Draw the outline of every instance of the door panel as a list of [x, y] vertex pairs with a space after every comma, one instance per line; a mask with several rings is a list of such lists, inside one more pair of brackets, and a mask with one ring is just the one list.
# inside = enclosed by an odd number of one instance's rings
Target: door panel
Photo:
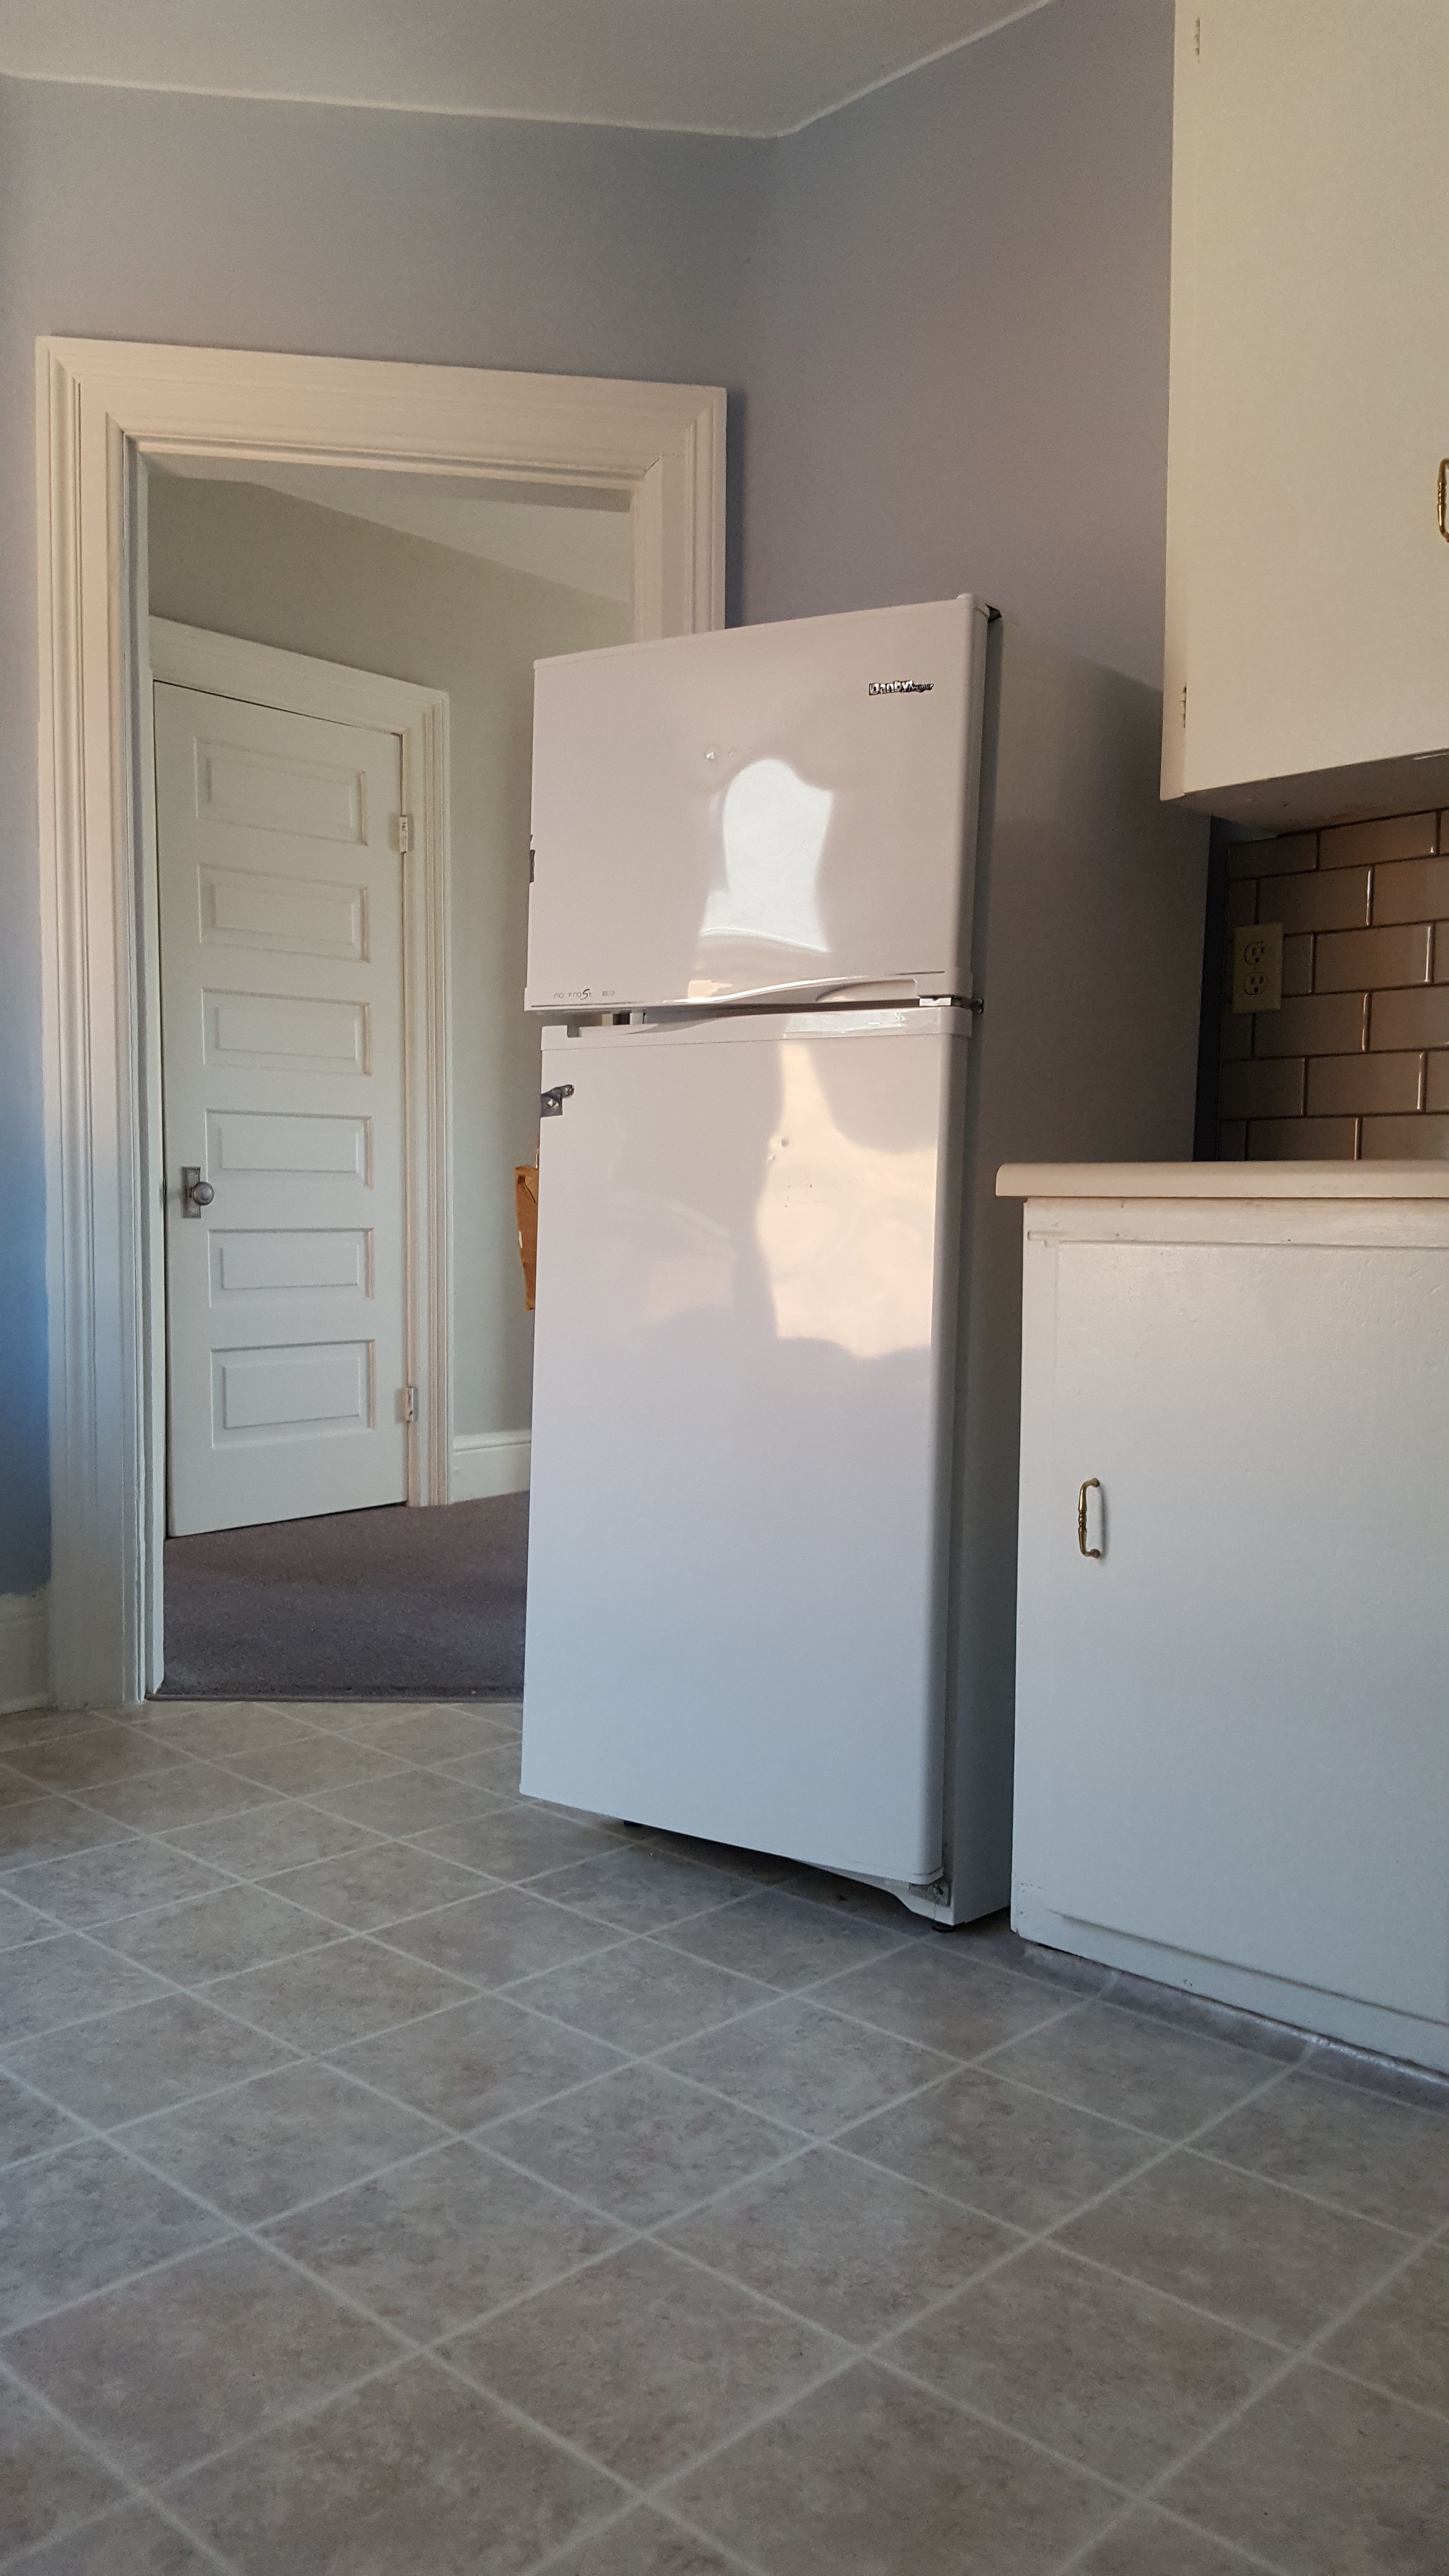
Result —
[[[160, 684], [155, 694], [167, 1212], [170, 1528], [173, 1534], [404, 1501], [407, 1489], [404, 1152], [402, 1024], [402, 860], [394, 846], [401, 785], [398, 737]], [[183, 1215], [178, 1176], [197, 1165], [214, 1198], [199, 1216]]]
[[953, 1315], [951, 1167], [941, 1165], [962, 1041], [898, 1013], [892, 1026], [738, 1021], [707, 1030], [600, 1030], [546, 1041], [543, 1080], [574, 1088], [541, 1130], [536, 1362], [523, 1784], [532, 1795], [874, 1876], [923, 1882], [940, 1871], [944, 1496]]
[[[1050, 1728], [1031, 1748], [1041, 1895], [1066, 1916], [1406, 2012], [1442, 2016], [1449, 2007], [1449, 1893], [1442, 1868], [1443, 1816], [1449, 1809], [1449, 1591], [1443, 1571], [1449, 1552], [1449, 1253], [1319, 1245], [1064, 1243], [1057, 1257], [1049, 1533]], [[1100, 1562], [1078, 1553], [1077, 1490], [1086, 1476], [1100, 1477], [1106, 1541]]]

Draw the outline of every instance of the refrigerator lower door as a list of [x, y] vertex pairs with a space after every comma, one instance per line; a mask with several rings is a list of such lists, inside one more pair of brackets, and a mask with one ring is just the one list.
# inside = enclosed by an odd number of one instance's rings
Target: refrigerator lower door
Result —
[[957, 1116], [965, 1057], [965, 1013], [929, 1008], [553, 1033], [545, 1041], [543, 1082], [560, 1100], [541, 1128], [536, 1362], [522, 1787], [544, 1799], [874, 1878], [928, 1885], [941, 1873], [946, 1544], [955, 1299]]

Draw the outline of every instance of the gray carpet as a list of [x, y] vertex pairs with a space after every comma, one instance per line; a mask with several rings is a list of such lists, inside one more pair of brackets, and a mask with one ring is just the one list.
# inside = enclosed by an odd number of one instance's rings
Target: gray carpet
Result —
[[171, 1539], [164, 1550], [164, 1697], [215, 1698], [518, 1697], [522, 1688], [528, 1501], [526, 1493], [432, 1508], [391, 1507]]

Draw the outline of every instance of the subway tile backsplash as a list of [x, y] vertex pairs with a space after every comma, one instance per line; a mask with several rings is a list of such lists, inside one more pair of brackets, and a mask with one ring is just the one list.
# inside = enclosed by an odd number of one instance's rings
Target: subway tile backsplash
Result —
[[1233, 846], [1229, 854], [1228, 930], [1255, 923], [1282, 923], [1284, 934], [1283, 1002], [1275, 1011], [1234, 1015], [1225, 991], [1219, 1098], [1221, 1158], [1449, 1158], [1449, 813], [1404, 815]]

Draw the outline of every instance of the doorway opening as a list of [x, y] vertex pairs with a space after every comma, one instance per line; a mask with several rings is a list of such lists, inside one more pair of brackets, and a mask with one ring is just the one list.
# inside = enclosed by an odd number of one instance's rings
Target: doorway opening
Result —
[[[515, 551], [564, 518], [616, 552], [626, 530], [629, 600], [604, 601], [608, 631], [532, 640], [528, 654], [723, 623], [723, 395], [716, 390], [98, 343], [42, 343], [42, 695], [53, 1348], [52, 1696], [72, 1706], [134, 1702], [166, 1685], [165, 1547], [259, 1547], [267, 1528], [319, 1552], [328, 1524], [351, 1524], [351, 1559], [392, 1520], [438, 1570], [451, 1555], [439, 1515], [472, 1505], [526, 1510], [526, 1317], [513, 1221], [513, 1168], [532, 1144], [513, 1121], [537, 1083], [519, 1003], [527, 877], [527, 696], [505, 691], [519, 832], [506, 877], [515, 930], [457, 916], [461, 715], [435, 617], [424, 618], [410, 660], [401, 593], [336, 637], [322, 625], [351, 595], [340, 568], [293, 589], [292, 623], [262, 616], [256, 513], [366, 548], [407, 543], [458, 579], [518, 580], [585, 597]], [[203, 1090], [209, 1064], [276, 1077], [271, 1103], [223, 1102], [227, 1115], [330, 1116], [307, 1092], [329, 1068], [383, 1063], [383, 998], [326, 981], [350, 901], [379, 923], [398, 897], [371, 836], [292, 835], [288, 866], [242, 866], [210, 915], [211, 945], [190, 929], [191, 959], [167, 968], [154, 855], [162, 786], [150, 721], [154, 688], [172, 688], [172, 767], [196, 781], [201, 737], [257, 800], [348, 762], [317, 757], [323, 737], [279, 733], [277, 716], [379, 736], [353, 762], [352, 799], [416, 811], [388, 764], [407, 729], [342, 713], [150, 673], [153, 608], [159, 648], [184, 627], [220, 652], [245, 646], [423, 693], [453, 748], [452, 902], [434, 948], [433, 1037], [453, 1000], [453, 1044], [402, 1099], [404, 1209], [431, 1251], [442, 1204], [451, 1254], [421, 1293], [403, 1245], [402, 1342], [331, 1319], [310, 1345], [262, 1301], [361, 1297], [383, 1260], [360, 1211], [282, 1204], [278, 1162], [251, 1174], [263, 1199], [231, 1226], [180, 1215], [181, 1169], [216, 1193], [205, 1146], [173, 1156], [167, 1133], [165, 995], [179, 991]], [[167, 1227], [189, 1259], [196, 1294], [188, 1380], [254, 1480], [249, 1504], [204, 1505], [168, 1540], [171, 1452]], [[325, 1483], [297, 1476], [290, 1517], [269, 1520], [261, 1451], [284, 1432], [300, 1466], [320, 1406], [335, 1447], [374, 1431], [403, 1500], [364, 1494], [340, 1514]], [[428, 977], [402, 901], [401, 1060], [411, 1064]], [[386, 1682], [371, 1657], [367, 1694], [458, 1691], [418, 1670]], [[461, 1103], [481, 1064], [494, 1125], [466, 1124]], [[258, 1330], [227, 1335], [214, 1318], [250, 1299]], [[311, 864], [320, 844], [351, 851], [352, 871]], [[202, 902], [203, 855], [192, 848], [187, 902]], [[226, 725], [206, 731], [206, 697], [225, 699]], [[488, 545], [458, 542], [477, 523], [491, 514]], [[489, 977], [513, 1010], [487, 1008]], [[207, 995], [228, 997], [225, 1033]], [[386, 1395], [416, 1418], [387, 1421]]]
[[236, 1699], [517, 1697], [521, 1691], [532, 1343], [515, 1235], [515, 1173], [535, 1152], [540, 1042], [524, 1011], [532, 673], [537, 658], [627, 641], [632, 631], [631, 528], [620, 498], [497, 501], [426, 478], [256, 466], [242, 479], [150, 468], [146, 507], [166, 1254], [167, 1522], [162, 1584], [163, 1695]]

